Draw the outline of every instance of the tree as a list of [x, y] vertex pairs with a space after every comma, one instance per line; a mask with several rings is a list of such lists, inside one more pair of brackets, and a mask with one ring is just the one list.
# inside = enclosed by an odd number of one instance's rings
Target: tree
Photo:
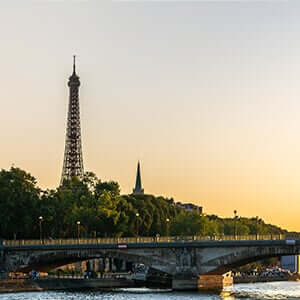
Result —
[[9, 171], [3, 170], [0, 171], [0, 208], [1, 222], [0, 233], [2, 238], [24, 238], [33, 236], [38, 237], [38, 213], [37, 209], [41, 190], [37, 187], [35, 178], [28, 173], [18, 168], [12, 167]]
[[255, 234], [278, 234], [288, 232], [276, 226], [268, 224], [258, 218], [221, 218], [215, 215], [203, 215], [196, 212], [187, 212], [183, 209], [176, 206], [174, 200], [162, 197], [156, 197], [152, 195], [120, 195], [120, 187], [118, 183], [113, 181], [106, 182], [102, 181], [92, 172], [85, 173], [82, 179], [74, 177], [69, 180], [64, 180], [63, 186], [53, 190], [42, 191], [37, 185], [35, 178], [21, 169], [12, 167], [9, 171], [0, 170], [0, 236], [7, 239], [18, 238], [39, 238], [39, 216], [43, 216], [43, 232], [45, 238], [68, 238], [77, 236], [77, 222], [80, 221], [80, 231], [82, 237], [91, 237], [95, 236], [104, 237], [136, 236], [137, 227], [140, 236], [155, 236], [158, 232], [161, 236], [166, 234], [177, 235], [234, 235], [236, 226], [238, 235]]

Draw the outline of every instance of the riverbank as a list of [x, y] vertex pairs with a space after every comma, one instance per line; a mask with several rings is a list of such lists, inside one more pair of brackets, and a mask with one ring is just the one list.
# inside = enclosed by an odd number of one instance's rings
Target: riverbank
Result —
[[124, 288], [137, 287], [133, 280], [119, 279], [80, 279], [48, 279], [40, 279], [36, 280], [30, 279], [25, 279], [3, 280], [0, 281], [0, 293], [6, 293], [29, 292], [37, 291], [56, 290], [67, 290], [90, 289], [103, 289]]
[[282, 274], [275, 276], [234, 276], [233, 278], [233, 282], [236, 283], [252, 283], [269, 282], [288, 281], [300, 281], [300, 274], [294, 273], [295, 274], [286, 273], [282, 273]]
[[233, 283], [252, 283], [269, 282], [285, 281], [289, 281], [290, 279], [291, 278], [287, 276], [285, 277], [278, 276], [270, 277], [264, 277], [250, 276], [246, 277], [238, 276], [237, 277], [233, 277]]
[[[54, 290], [76, 290], [93, 289], [91, 290], [126, 288], [138, 287], [142, 284], [136, 284], [133, 280], [104, 278], [105, 279], [84, 279], [80, 278], [76, 279], [66, 278], [42, 278], [38, 279], [20, 279], [0, 280], [0, 293], [11, 293], [30, 292], [34, 292]], [[245, 284], [269, 282], [288, 281], [296, 281], [300, 276], [282, 278], [284, 277], [255, 277], [253, 276], [245, 277], [238, 276], [233, 279], [233, 284]], [[156, 287], [161, 287], [161, 285], [157, 285]], [[169, 286], [167, 283], [165, 287]]]
[[16, 279], [14, 280], [1, 280], [0, 283], [0, 293], [9, 293], [24, 292], [41, 291], [42, 289], [31, 283], [30, 280], [24, 279]]

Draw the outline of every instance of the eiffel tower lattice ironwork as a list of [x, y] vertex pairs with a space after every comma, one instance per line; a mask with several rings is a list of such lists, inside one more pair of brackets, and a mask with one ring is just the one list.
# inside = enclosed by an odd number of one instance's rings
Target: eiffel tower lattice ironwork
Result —
[[81, 135], [80, 118], [79, 95], [79, 90], [80, 82], [79, 78], [76, 73], [75, 55], [74, 57], [73, 66], [73, 74], [69, 78], [68, 84], [69, 88], [69, 105], [68, 110], [67, 125], [65, 147], [63, 167], [61, 180], [60, 185], [62, 185], [65, 179], [70, 179], [75, 176], [81, 178], [82, 178], [84, 172], [83, 165], [82, 150]]

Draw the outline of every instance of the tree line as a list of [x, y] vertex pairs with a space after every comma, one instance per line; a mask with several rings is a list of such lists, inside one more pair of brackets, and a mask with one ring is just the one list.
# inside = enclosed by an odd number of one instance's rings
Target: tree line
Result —
[[19, 168], [11, 167], [11, 170], [0, 170], [0, 239], [37, 239], [42, 234], [44, 238], [64, 238], [91, 237], [121, 237], [167, 235], [177, 236], [198, 235], [212, 235], [283, 234], [288, 232], [275, 225], [267, 224], [262, 220], [257, 218], [221, 218], [215, 215], [206, 215], [195, 212], [188, 212], [177, 206], [172, 198], [156, 197], [152, 195], [121, 195], [119, 183], [113, 181], [103, 182], [93, 173], [87, 172], [81, 180], [75, 177], [70, 180], [65, 180], [63, 185], [53, 190], [44, 190], [38, 187], [36, 179], [29, 173]]

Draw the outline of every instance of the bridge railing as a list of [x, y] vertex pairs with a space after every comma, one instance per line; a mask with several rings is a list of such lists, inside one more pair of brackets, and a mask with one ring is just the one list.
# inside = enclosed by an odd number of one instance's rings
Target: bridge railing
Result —
[[[183, 236], [161, 237], [158, 236], [154, 237], [136, 237], [104, 238], [91, 238], [69, 239], [54, 239], [32, 240], [4, 240], [2, 245], [9, 246], [39, 245], [75, 245], [82, 244], [80, 245], [91, 244], [118, 244], [119, 246], [128, 244], [137, 243], [161, 243], [182, 242], [217, 241], [233, 241], [240, 240], [238, 241], [259, 240], [284, 240], [292, 237], [290, 237], [280, 234], [275, 234], [273, 235], [238, 235], [234, 236], [226, 235], [195, 236]], [[295, 239], [299, 239], [299, 235], [291, 238]]]

